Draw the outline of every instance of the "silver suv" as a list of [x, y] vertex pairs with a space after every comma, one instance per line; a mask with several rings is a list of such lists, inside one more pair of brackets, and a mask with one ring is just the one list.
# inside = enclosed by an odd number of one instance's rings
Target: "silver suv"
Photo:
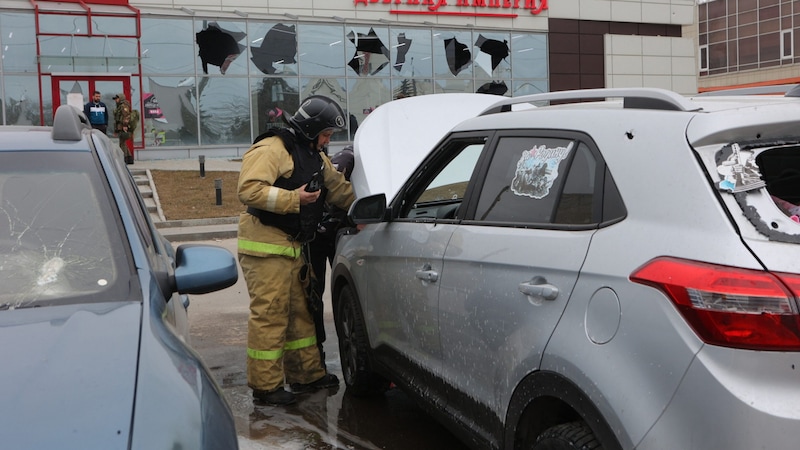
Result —
[[[780, 449], [797, 448], [800, 437], [800, 254], [800, 99], [793, 96], [685, 97], [660, 89], [607, 89], [560, 92], [496, 100], [480, 113], [449, 130], [397, 190], [388, 206], [385, 194], [361, 195], [349, 212], [359, 229], [340, 238], [332, 273], [332, 295], [344, 376], [349, 393], [378, 394], [395, 382], [476, 449]], [[423, 117], [435, 128], [435, 112], [426, 107], [414, 114], [413, 98], [384, 104], [385, 118]], [[383, 150], [374, 141], [369, 148], [356, 142], [357, 161], [373, 161]], [[366, 120], [358, 134], [369, 135], [368, 126], [402, 128], [402, 122]], [[436, 101], [443, 106], [459, 99], [442, 93]]]

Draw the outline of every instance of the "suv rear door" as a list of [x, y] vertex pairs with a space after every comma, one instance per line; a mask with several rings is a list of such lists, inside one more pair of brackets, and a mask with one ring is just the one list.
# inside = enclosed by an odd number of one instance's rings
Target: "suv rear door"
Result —
[[455, 231], [445, 252], [440, 284], [439, 301], [444, 383], [458, 388], [448, 402], [457, 409], [471, 412], [460, 417], [473, 421], [472, 428], [496, 427], [491, 433], [499, 432], [510, 396], [520, 379], [538, 368], [545, 347], [566, 305], [578, 276], [591, 239], [602, 217], [602, 196], [605, 168], [597, 153], [590, 148], [590, 140], [583, 135], [549, 132], [504, 132], [496, 138], [483, 182], [471, 195], [465, 219]]

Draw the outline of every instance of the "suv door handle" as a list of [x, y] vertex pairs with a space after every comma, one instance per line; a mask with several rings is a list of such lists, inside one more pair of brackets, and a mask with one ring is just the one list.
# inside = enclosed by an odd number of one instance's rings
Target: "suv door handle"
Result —
[[547, 300], [555, 300], [559, 294], [559, 290], [556, 286], [546, 283], [546, 280], [542, 277], [538, 277], [538, 276], [527, 282], [519, 283], [519, 291], [527, 296], [538, 297]]
[[420, 279], [427, 282], [436, 282], [438, 279], [438, 272], [432, 270], [431, 264], [425, 264], [422, 269], [417, 270], [415, 273], [416, 278]]

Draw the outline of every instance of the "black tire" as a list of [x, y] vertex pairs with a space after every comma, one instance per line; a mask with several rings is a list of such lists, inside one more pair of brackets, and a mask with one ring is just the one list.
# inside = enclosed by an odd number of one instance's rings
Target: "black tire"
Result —
[[382, 377], [372, 372], [368, 355], [368, 344], [365, 324], [355, 297], [349, 287], [344, 287], [340, 292], [337, 305], [336, 325], [343, 376], [349, 393], [358, 396], [378, 395], [383, 393], [389, 388], [389, 382]]
[[537, 439], [531, 450], [598, 450], [602, 448], [591, 429], [584, 422], [578, 421], [553, 426], [544, 431]]

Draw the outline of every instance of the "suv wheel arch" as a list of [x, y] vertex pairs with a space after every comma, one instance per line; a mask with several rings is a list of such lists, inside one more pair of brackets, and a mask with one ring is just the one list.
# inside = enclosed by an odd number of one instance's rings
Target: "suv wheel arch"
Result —
[[334, 318], [340, 352], [340, 356], [343, 373], [348, 390], [355, 396], [367, 396], [383, 394], [389, 387], [389, 381], [374, 371], [371, 349], [363, 314], [357, 294], [351, 284], [343, 283], [336, 286], [334, 290], [335, 300], [333, 304]]
[[547, 371], [540, 371], [529, 375], [521, 381], [515, 390], [508, 408], [503, 448], [510, 450], [534, 448], [537, 438], [547, 430], [555, 426], [577, 421], [581, 421], [589, 427], [604, 450], [619, 450], [623, 448], [617, 437], [592, 401], [575, 384], [556, 373]]

